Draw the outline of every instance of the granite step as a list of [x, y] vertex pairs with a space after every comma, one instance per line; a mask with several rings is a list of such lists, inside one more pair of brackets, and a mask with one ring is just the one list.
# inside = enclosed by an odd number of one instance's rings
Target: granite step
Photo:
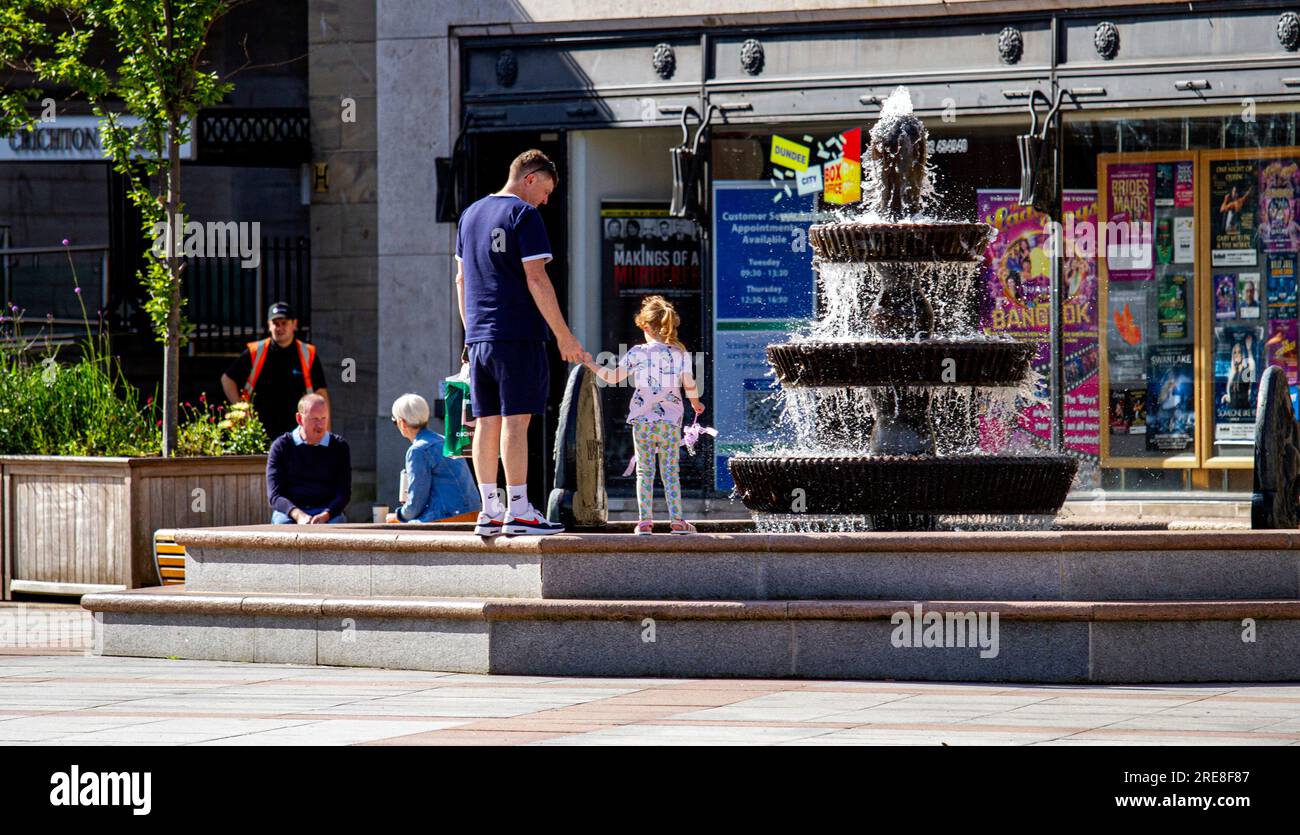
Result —
[[874, 533], [793, 535], [746, 533], [710, 533], [687, 537], [578, 534], [484, 540], [461, 532], [336, 526], [320, 531], [259, 526], [250, 528], [194, 529], [164, 532], [186, 548], [185, 584], [189, 591], [367, 596], [630, 600], [890, 600], [905, 599], [1065, 601], [1300, 599], [1300, 532], [1236, 530], [1191, 531]]
[[170, 587], [86, 595], [81, 604], [95, 614], [95, 653], [105, 655], [373, 667], [460, 672], [562, 676], [761, 677], [1034, 682], [1127, 682], [1300, 681], [1300, 601], [1289, 599], [1154, 601], [886, 600], [563, 600], [532, 598], [457, 598], [217, 593]]

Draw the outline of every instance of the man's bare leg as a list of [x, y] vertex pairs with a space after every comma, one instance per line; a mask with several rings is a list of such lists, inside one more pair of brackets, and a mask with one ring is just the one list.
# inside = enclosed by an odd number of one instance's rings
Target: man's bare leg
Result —
[[[532, 506], [527, 497], [528, 427], [531, 415], [506, 415], [502, 435], [502, 455], [507, 481], [507, 497], [509, 504], [504, 531], [508, 534], [521, 534], [544, 535], [562, 532], [564, 526], [546, 521], [543, 513]], [[532, 508], [533, 514], [527, 511]]]
[[508, 485], [519, 485], [527, 483], [528, 458], [528, 428], [531, 416], [530, 414], [504, 416], [504, 429], [501, 435], [501, 455]]
[[502, 421], [501, 416], [484, 416], [477, 419], [472, 444], [472, 456], [482, 504], [482, 514], [478, 518], [474, 530], [477, 535], [490, 537], [503, 533], [503, 516], [498, 509], [504, 505], [497, 487], [497, 477]]
[[483, 484], [495, 484], [497, 480], [498, 460], [501, 448], [502, 420], [501, 416], [484, 416], [476, 419], [472, 443], [472, 458], [478, 483]]

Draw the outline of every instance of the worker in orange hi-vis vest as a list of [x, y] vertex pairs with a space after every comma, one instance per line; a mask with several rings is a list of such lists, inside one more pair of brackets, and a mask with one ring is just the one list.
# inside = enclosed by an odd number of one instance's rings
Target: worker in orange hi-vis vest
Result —
[[322, 366], [315, 347], [296, 338], [297, 318], [291, 306], [284, 302], [276, 302], [268, 310], [269, 338], [249, 343], [246, 348], [221, 377], [222, 387], [228, 402], [251, 401], [261, 420], [271, 441], [296, 428], [295, 416], [299, 399], [307, 393], [316, 393], [328, 399]]

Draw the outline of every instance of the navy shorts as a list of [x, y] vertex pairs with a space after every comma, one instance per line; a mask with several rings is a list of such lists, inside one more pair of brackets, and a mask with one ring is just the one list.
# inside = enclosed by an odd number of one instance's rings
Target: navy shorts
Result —
[[491, 341], [474, 343], [469, 346], [471, 403], [474, 417], [545, 413], [549, 394], [549, 366], [546, 343], [537, 341]]

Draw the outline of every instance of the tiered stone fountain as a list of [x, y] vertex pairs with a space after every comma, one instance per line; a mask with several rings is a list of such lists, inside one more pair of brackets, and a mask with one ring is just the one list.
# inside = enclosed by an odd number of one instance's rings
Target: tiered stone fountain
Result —
[[926, 219], [923, 206], [931, 192], [926, 128], [913, 113], [907, 92], [901, 88], [885, 102], [880, 120], [871, 130], [865, 220], [822, 223], [809, 228], [819, 298], [818, 317], [807, 334], [767, 348], [768, 358], [781, 384], [797, 436], [789, 449], [732, 457], [730, 465], [739, 497], [750, 510], [765, 514], [846, 515], [865, 518], [872, 529], [934, 529], [940, 516], [1054, 515], [1065, 500], [1078, 463], [1067, 456], [992, 452], [980, 429], [1016, 413], [1005, 406], [1033, 387], [1033, 345], [979, 334], [974, 280], [995, 230], [987, 224]]
[[[1300, 681], [1300, 555], [1293, 532], [1132, 530], [995, 531], [819, 534], [727, 531], [675, 538], [606, 533], [479, 539], [464, 525], [353, 525], [187, 529], [161, 533], [185, 549], [185, 585], [86, 595], [81, 604], [94, 613], [96, 654], [532, 675], [914, 679], [1003, 682]], [[763, 513], [788, 514], [801, 487], [807, 515], [869, 516], [872, 528], [944, 526], [951, 515], [1051, 514], [1062, 503], [1076, 466], [1070, 458], [993, 452], [999, 412], [1031, 389], [1030, 346], [980, 336], [971, 303], [975, 274], [992, 230], [980, 224], [931, 222], [918, 217], [926, 187], [924, 129], [901, 99], [892, 99], [872, 137], [874, 214], [868, 221], [812, 227], [823, 313], [809, 332], [768, 350], [793, 414], [794, 451], [734, 458], [731, 467], [745, 502]], [[898, 643], [898, 615], [946, 621], [945, 643]], [[996, 653], [956, 637], [954, 622], [1000, 617]], [[1242, 622], [1257, 619], [1260, 641], [1242, 644]]]

